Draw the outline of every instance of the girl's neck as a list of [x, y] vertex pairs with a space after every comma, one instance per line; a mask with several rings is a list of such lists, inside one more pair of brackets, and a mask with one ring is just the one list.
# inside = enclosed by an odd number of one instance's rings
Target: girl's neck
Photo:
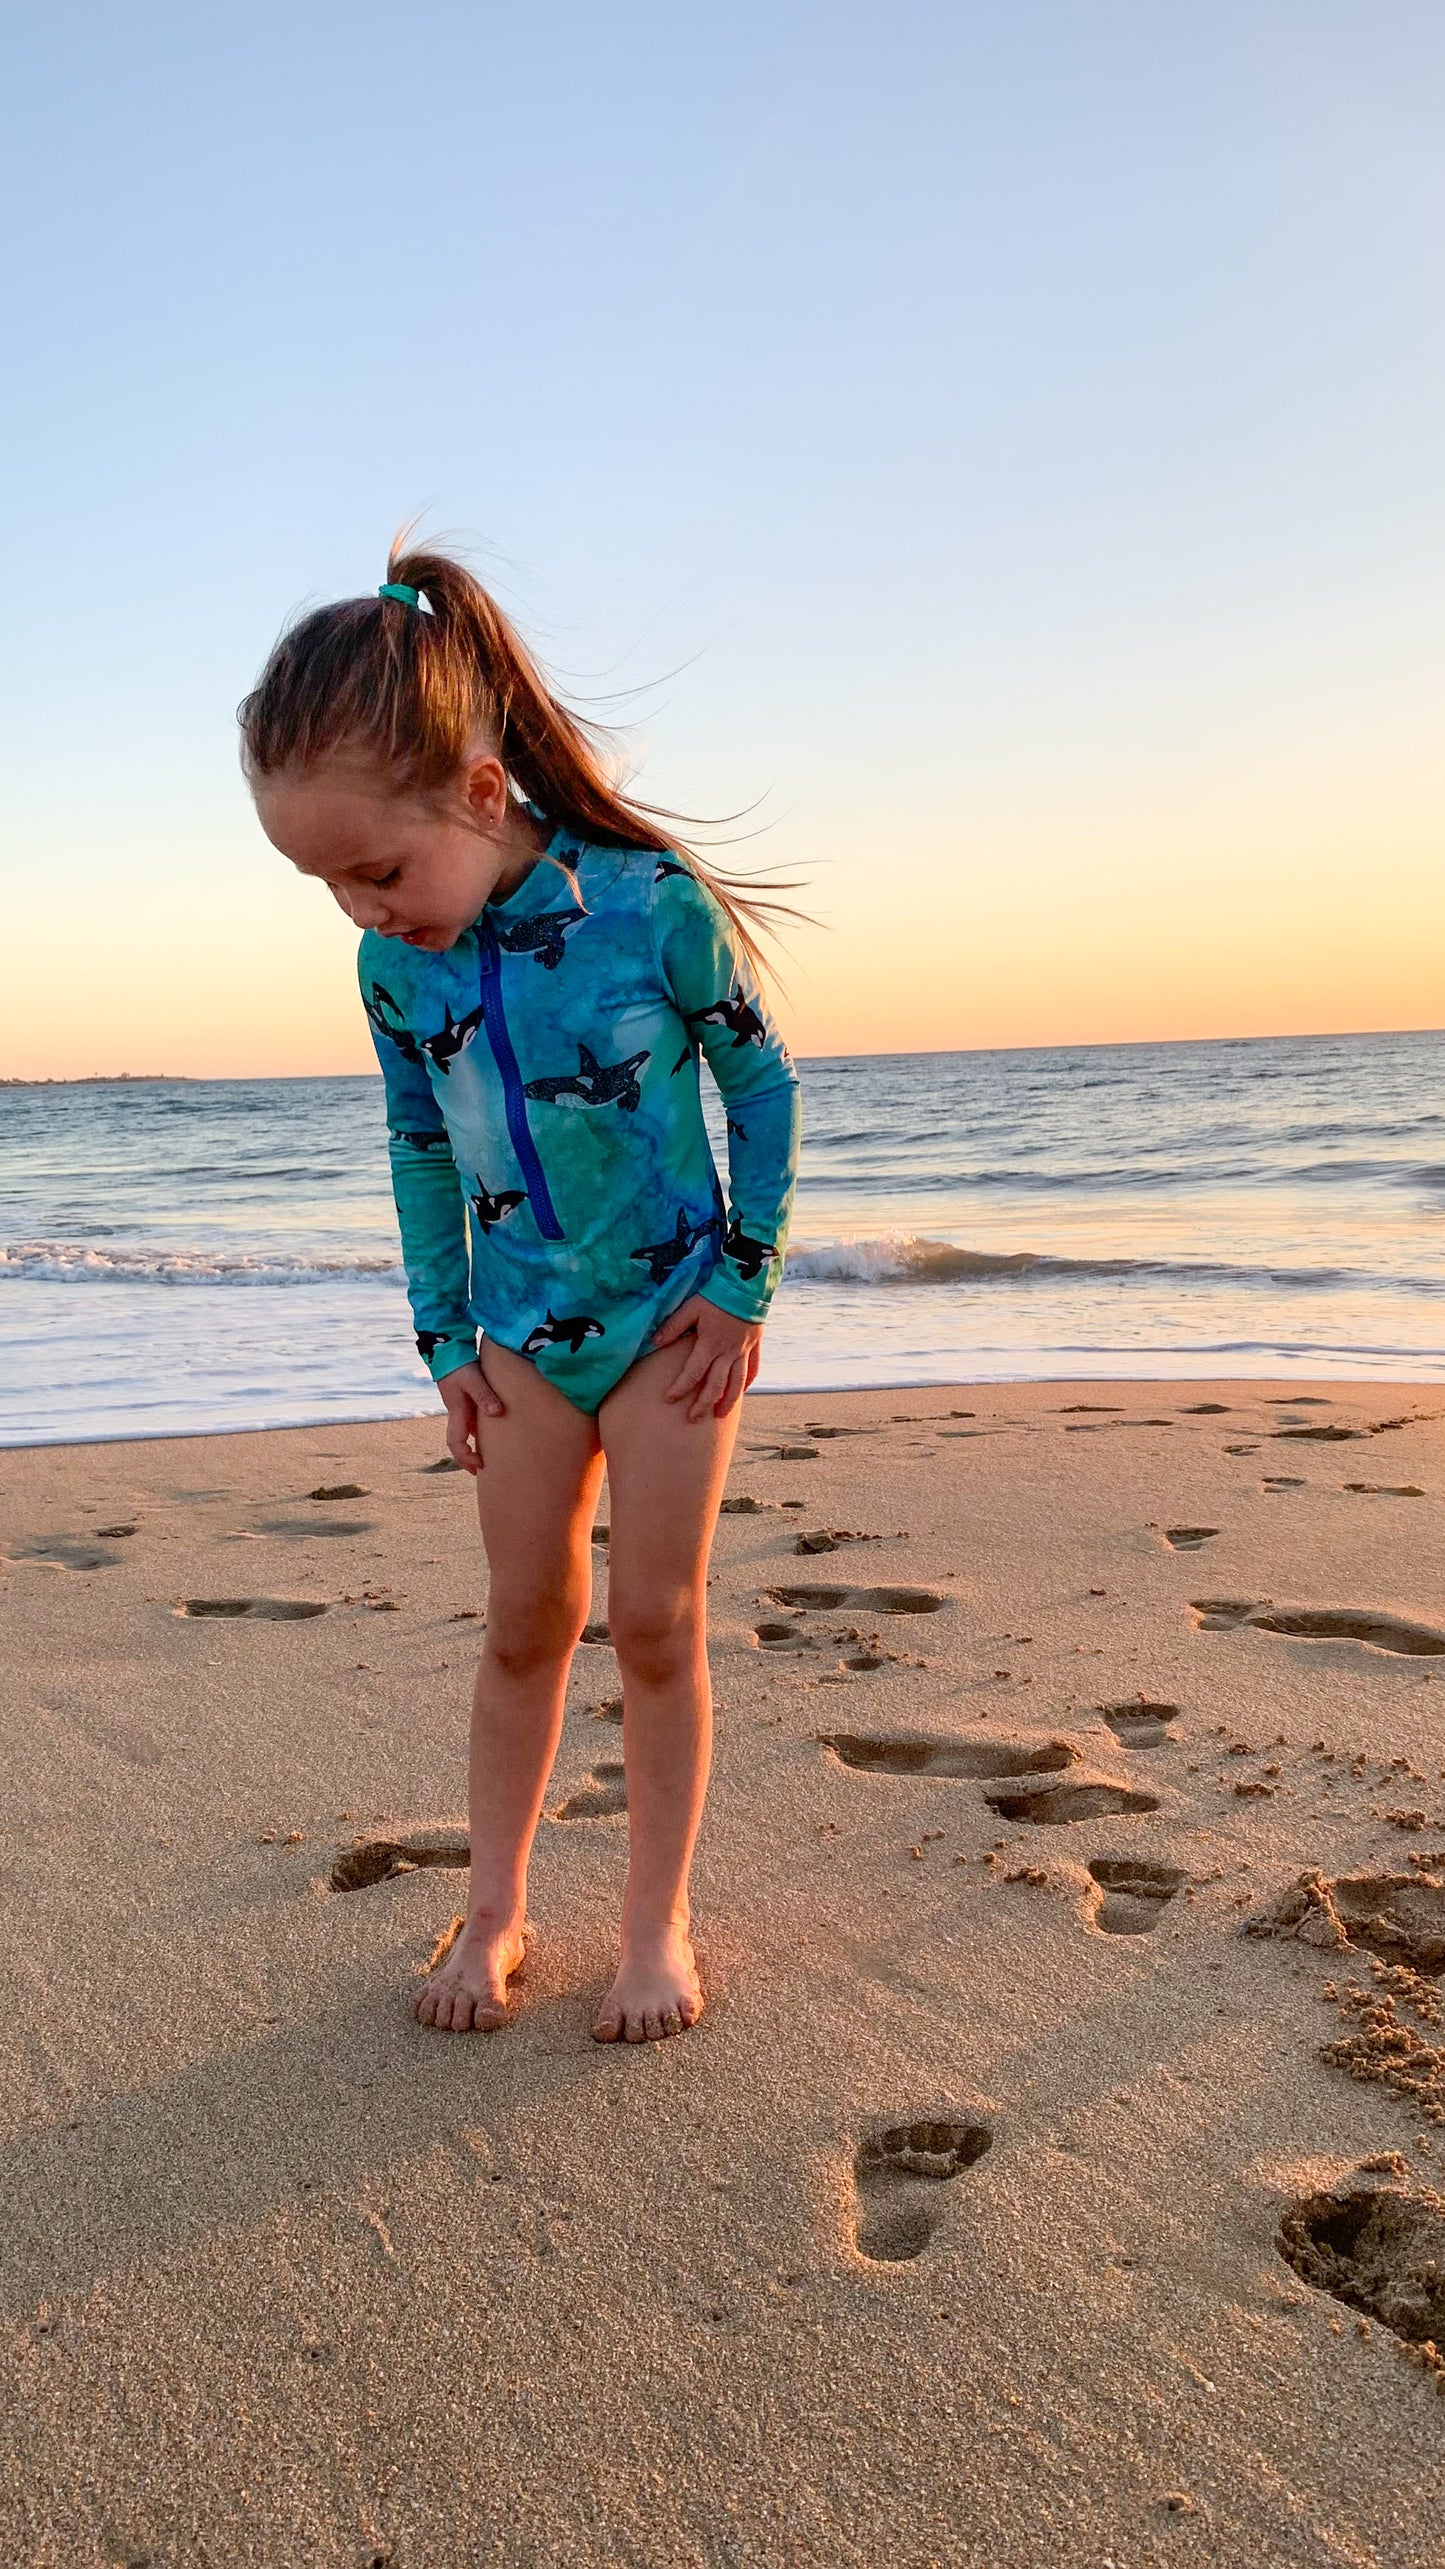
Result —
[[514, 804], [497, 834], [495, 842], [503, 864], [490, 898], [503, 901], [516, 890], [545, 852], [552, 831], [534, 819], [530, 811]]

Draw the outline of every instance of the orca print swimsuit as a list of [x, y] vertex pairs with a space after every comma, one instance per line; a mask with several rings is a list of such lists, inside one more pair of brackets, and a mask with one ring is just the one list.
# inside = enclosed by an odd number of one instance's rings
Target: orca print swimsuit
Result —
[[[558, 829], [543, 860], [442, 954], [366, 932], [357, 958], [361, 991], [384, 1079], [391, 1169], [418, 1349], [436, 1381], [477, 1357], [477, 1331], [528, 1359], [582, 1412], [594, 1413], [677, 1307], [697, 1292], [743, 1321], [762, 1321], [781, 1273], [799, 1140], [798, 1077], [724, 911], [682, 858], [588, 844]], [[725, 1203], [704, 1123], [698, 1063], [703, 1053], [726, 1107], [729, 1197]]]

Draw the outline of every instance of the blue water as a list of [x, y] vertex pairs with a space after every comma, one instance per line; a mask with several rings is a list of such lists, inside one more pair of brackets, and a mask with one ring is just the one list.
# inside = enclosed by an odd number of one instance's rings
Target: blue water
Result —
[[[1429, 1034], [826, 1059], [803, 1063], [806, 1138], [790, 1263], [768, 1330], [760, 1387], [793, 1390], [1033, 1377], [1313, 1375], [1445, 1380], [1445, 1034]], [[408, 1415], [435, 1405], [412, 1346], [387, 1178], [379, 1080], [358, 1078], [0, 1087], [0, 1444]]]

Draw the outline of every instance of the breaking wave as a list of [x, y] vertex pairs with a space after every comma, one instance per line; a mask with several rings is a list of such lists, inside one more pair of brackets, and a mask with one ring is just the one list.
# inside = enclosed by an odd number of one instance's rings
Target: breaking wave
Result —
[[0, 1247], [0, 1280], [76, 1284], [99, 1283], [145, 1283], [172, 1286], [299, 1286], [404, 1281], [404, 1268], [395, 1256], [386, 1252], [360, 1256], [303, 1256], [194, 1253], [143, 1249], [99, 1249], [85, 1242], [43, 1241]]
[[794, 1282], [937, 1285], [1011, 1278], [1050, 1280], [1143, 1276], [1284, 1283], [1299, 1287], [1334, 1287], [1343, 1280], [1340, 1271], [1332, 1268], [1264, 1269], [1204, 1261], [1173, 1261], [1127, 1257], [1094, 1259], [1053, 1256], [1045, 1253], [972, 1250], [947, 1241], [899, 1233], [794, 1244], [788, 1254], [787, 1277]]

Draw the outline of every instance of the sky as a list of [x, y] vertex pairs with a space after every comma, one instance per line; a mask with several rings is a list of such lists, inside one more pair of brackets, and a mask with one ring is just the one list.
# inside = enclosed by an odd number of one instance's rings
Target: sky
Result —
[[15, 0], [4, 14], [7, 598], [0, 639], [5, 775], [0, 1075], [307, 1073], [372, 1068], [346, 922], [261, 839], [236, 767], [234, 709], [289, 614], [376, 585], [402, 518], [462, 543], [573, 702], [624, 721], [644, 794], [695, 814], [749, 813], [733, 859], [802, 880], [817, 925], [790, 934], [780, 1013], [803, 1055], [1445, 1024], [1444, 525], [1445, 14], [1427, 0], [894, 0], [735, 0], [725, 12], [637, 4], [251, 0], [245, 11]]

